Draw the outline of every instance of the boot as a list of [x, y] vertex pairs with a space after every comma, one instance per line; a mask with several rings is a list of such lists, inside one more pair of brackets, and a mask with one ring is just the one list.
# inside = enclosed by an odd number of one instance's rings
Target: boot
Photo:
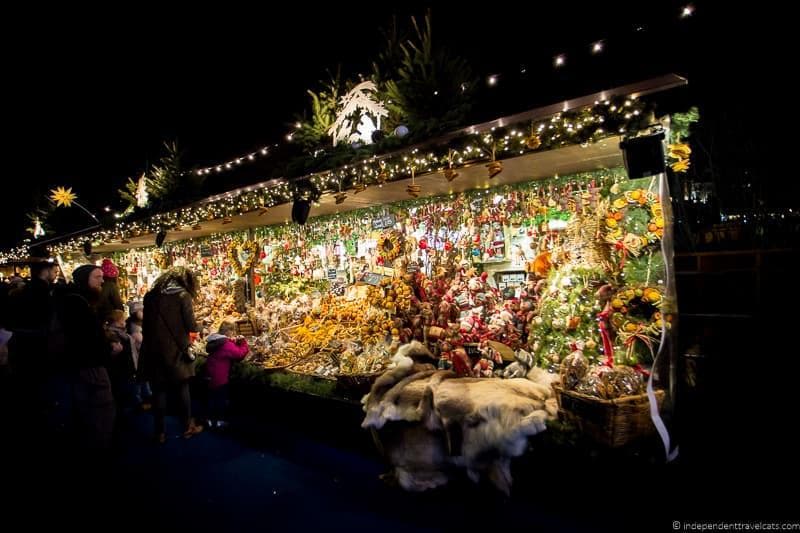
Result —
[[197, 434], [201, 433], [204, 429], [202, 425], [196, 425], [194, 419], [191, 419], [188, 425], [186, 430], [183, 434], [183, 438], [190, 438]]

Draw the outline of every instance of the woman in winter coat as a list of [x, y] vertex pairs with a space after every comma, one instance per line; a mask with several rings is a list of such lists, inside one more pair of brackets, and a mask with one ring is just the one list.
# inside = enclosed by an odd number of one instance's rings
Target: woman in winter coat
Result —
[[196, 425], [191, 415], [191, 403], [189, 380], [195, 375], [194, 360], [189, 357], [190, 335], [197, 331], [192, 302], [197, 295], [198, 283], [194, 273], [183, 267], [175, 267], [162, 274], [155, 282], [144, 298], [143, 341], [139, 362], [140, 369], [145, 379], [150, 381], [154, 394], [155, 435], [158, 442], [166, 442], [165, 429], [166, 400], [169, 390], [178, 390], [180, 401], [180, 416], [184, 429], [183, 437], [189, 438], [202, 431], [202, 426]]
[[94, 308], [100, 294], [103, 281], [102, 269], [94, 265], [83, 265], [73, 271], [73, 283], [60, 303], [59, 315], [63, 326], [67, 370], [72, 379], [73, 403], [77, 419], [77, 434], [83, 448], [94, 450], [110, 448], [115, 414], [111, 384], [107, 368], [111, 362], [112, 353], [122, 352], [122, 346], [118, 343], [110, 343], [106, 338], [102, 323]]

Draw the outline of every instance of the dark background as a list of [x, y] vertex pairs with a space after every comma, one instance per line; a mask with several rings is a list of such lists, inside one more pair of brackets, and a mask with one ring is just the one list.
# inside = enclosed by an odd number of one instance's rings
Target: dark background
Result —
[[[407, 28], [411, 15], [424, 15], [424, 5], [349, 4], [345, 7], [295, 3], [267, 9], [237, 8], [148, 9], [131, 4], [118, 11], [63, 9], [9, 12], [3, 24], [3, 93], [2, 196], [0, 248], [19, 243], [29, 222], [24, 216], [57, 185], [71, 186], [82, 204], [98, 215], [104, 206], [121, 207], [116, 190], [162, 156], [162, 141], [178, 140], [188, 167], [217, 164], [272, 143], [283, 142], [297, 116], [310, 108], [306, 89], [315, 89], [340, 64], [345, 77], [370, 72], [370, 63], [384, 47], [380, 29], [388, 27], [393, 15]], [[778, 139], [770, 124], [779, 122], [792, 94], [772, 79], [786, 69], [777, 40], [786, 39], [779, 14], [765, 7], [722, 7], [694, 1], [695, 15], [680, 19], [681, 2], [607, 2], [585, 5], [562, 2], [551, 5], [436, 5], [432, 8], [434, 41], [469, 60], [479, 80], [498, 73], [500, 82], [494, 90], [480, 84], [484, 97], [476, 122], [671, 72], [687, 76], [691, 86], [678, 97], [701, 108], [703, 136], [711, 164], [693, 171], [713, 174], [725, 204], [748, 206], [758, 201], [785, 207], [798, 204], [772, 154]], [[64, 233], [90, 224], [88, 217], [75, 208], [59, 212], [53, 228]], [[590, 53], [591, 42], [605, 38], [605, 52], [596, 56]], [[567, 53], [566, 67], [553, 69], [553, 56]], [[226, 175], [212, 176], [212, 188], [225, 188]]]

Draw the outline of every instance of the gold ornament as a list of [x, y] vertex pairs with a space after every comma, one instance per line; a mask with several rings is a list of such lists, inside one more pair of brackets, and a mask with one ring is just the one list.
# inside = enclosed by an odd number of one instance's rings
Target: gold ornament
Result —
[[493, 161], [486, 165], [489, 175], [489, 179], [493, 178], [503, 170], [503, 164], [499, 161]]
[[77, 195], [73, 193], [71, 188], [57, 187], [59, 188], [51, 190], [51, 194], [50, 199], [56, 203], [57, 207], [70, 207], [72, 203], [77, 199]]
[[537, 134], [532, 134], [526, 138], [525, 143], [528, 148], [534, 150], [541, 146], [541, 139]]

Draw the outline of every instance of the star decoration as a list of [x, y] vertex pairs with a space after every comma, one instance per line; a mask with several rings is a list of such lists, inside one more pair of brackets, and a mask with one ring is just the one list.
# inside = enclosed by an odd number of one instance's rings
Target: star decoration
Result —
[[66, 207], [70, 207], [73, 201], [75, 201], [77, 197], [72, 191], [71, 187], [69, 188], [59, 187], [56, 189], [51, 190], [51, 194], [50, 199], [56, 203], [57, 207], [63, 206]]

